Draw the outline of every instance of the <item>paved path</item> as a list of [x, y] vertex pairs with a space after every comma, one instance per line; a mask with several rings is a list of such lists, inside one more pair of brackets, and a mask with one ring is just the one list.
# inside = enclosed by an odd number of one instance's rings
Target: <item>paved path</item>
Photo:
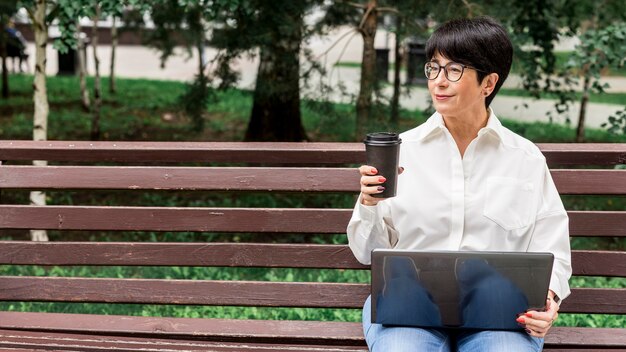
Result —
[[[197, 69], [197, 56], [194, 51], [192, 56], [188, 58], [182, 49], [161, 68], [158, 53], [152, 49], [136, 46], [122, 46], [118, 48], [116, 70], [119, 77], [173, 80], [187, 81], [193, 79]], [[554, 109], [554, 102], [550, 100], [534, 100], [529, 98], [498, 96], [492, 104], [495, 111], [499, 116], [525, 121], [548, 121], [547, 112]], [[349, 93], [356, 94], [359, 88], [359, 68], [331, 67], [334, 62], [347, 57], [349, 61], [355, 58], [354, 47], [348, 54], [340, 57], [341, 46], [337, 46], [328, 56], [326, 63], [330, 71], [330, 78], [326, 78], [326, 82], [336, 87], [341, 81]], [[618, 105], [590, 103], [588, 107], [588, 118], [586, 122], [586, 126], [597, 128], [612, 114], [622, 107]], [[241, 71], [240, 88], [253, 89], [254, 85], [258, 61], [253, 59], [237, 61], [235, 68]], [[400, 103], [404, 108], [413, 109], [422, 109], [428, 106], [428, 94], [426, 89], [422, 87], [412, 87], [410, 91], [410, 96], [403, 96]], [[101, 75], [109, 75], [110, 57], [110, 46], [99, 46], [98, 51], [100, 59]], [[47, 73], [51, 75], [56, 74], [58, 65], [57, 53], [52, 47], [48, 45], [48, 58]], [[626, 78], [607, 78], [612, 88], [608, 91], [615, 92], [626, 92]], [[315, 53], [322, 53], [329, 47], [328, 40], [318, 40], [309, 44]], [[519, 77], [511, 76], [504, 85], [508, 87], [518, 87], [520, 81]], [[577, 121], [578, 111], [578, 106], [574, 106], [570, 114], [570, 118], [573, 122]], [[93, 72], [92, 50], [88, 50], [88, 71]], [[331, 98], [335, 101], [349, 101], [344, 97], [337, 95]], [[209, 58], [215, 55], [215, 51], [207, 47], [207, 54]], [[391, 96], [391, 88], [387, 87], [383, 93]], [[28, 49], [30, 53], [35, 53], [32, 43]], [[554, 122], [562, 122], [566, 119], [563, 117]], [[34, 59], [32, 54], [30, 58], [32, 66]], [[304, 94], [314, 95], [315, 91]], [[525, 103], [527, 108], [521, 107]]]

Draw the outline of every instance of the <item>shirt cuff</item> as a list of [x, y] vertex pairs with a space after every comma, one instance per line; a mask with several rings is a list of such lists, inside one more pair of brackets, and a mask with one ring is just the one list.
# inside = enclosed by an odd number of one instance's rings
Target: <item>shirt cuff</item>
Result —
[[373, 206], [366, 205], [361, 202], [362, 195], [360, 195], [358, 201], [357, 200], [358, 208], [357, 206], [359, 218], [363, 221], [370, 222], [377, 221], [379, 216], [379, 208], [378, 204]]
[[568, 292], [564, 292], [558, 278], [553, 275], [550, 282], [549, 289], [554, 292], [555, 295], [559, 297], [559, 301], [556, 303], [560, 305], [562, 302], [570, 293], [569, 289], [566, 288]]

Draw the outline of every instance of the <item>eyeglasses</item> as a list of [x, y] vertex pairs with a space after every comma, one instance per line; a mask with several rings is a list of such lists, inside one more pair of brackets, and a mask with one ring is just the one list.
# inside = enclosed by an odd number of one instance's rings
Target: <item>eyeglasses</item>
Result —
[[477, 71], [486, 72], [473, 67], [458, 63], [452, 62], [447, 63], [445, 66], [442, 66], [436, 62], [430, 61], [425, 64], [424, 69], [425, 74], [428, 80], [433, 80], [437, 78], [442, 69], [443, 69], [445, 73], [445, 77], [451, 82], [456, 82], [460, 80], [464, 72], [465, 68], [473, 69]]

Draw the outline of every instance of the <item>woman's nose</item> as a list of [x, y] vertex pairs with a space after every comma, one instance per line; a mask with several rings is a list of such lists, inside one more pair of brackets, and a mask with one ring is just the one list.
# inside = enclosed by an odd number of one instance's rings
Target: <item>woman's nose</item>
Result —
[[440, 70], [439, 74], [437, 76], [433, 81], [437, 86], [443, 85], [447, 85], [449, 82], [445, 74], [445, 69], [442, 67]]

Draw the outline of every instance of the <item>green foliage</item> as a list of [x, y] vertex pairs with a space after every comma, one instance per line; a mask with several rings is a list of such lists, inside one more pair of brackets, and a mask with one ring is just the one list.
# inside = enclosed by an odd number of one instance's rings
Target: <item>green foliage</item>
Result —
[[214, 91], [205, 75], [197, 75], [193, 82], [186, 87], [185, 93], [179, 97], [179, 103], [192, 121], [192, 127], [193, 131], [200, 132], [204, 129], [205, 123], [205, 115], [208, 104], [217, 100], [217, 96]]
[[17, 0], [2, 0], [0, 3], [0, 15], [4, 16], [9, 17], [15, 14], [17, 10]]

